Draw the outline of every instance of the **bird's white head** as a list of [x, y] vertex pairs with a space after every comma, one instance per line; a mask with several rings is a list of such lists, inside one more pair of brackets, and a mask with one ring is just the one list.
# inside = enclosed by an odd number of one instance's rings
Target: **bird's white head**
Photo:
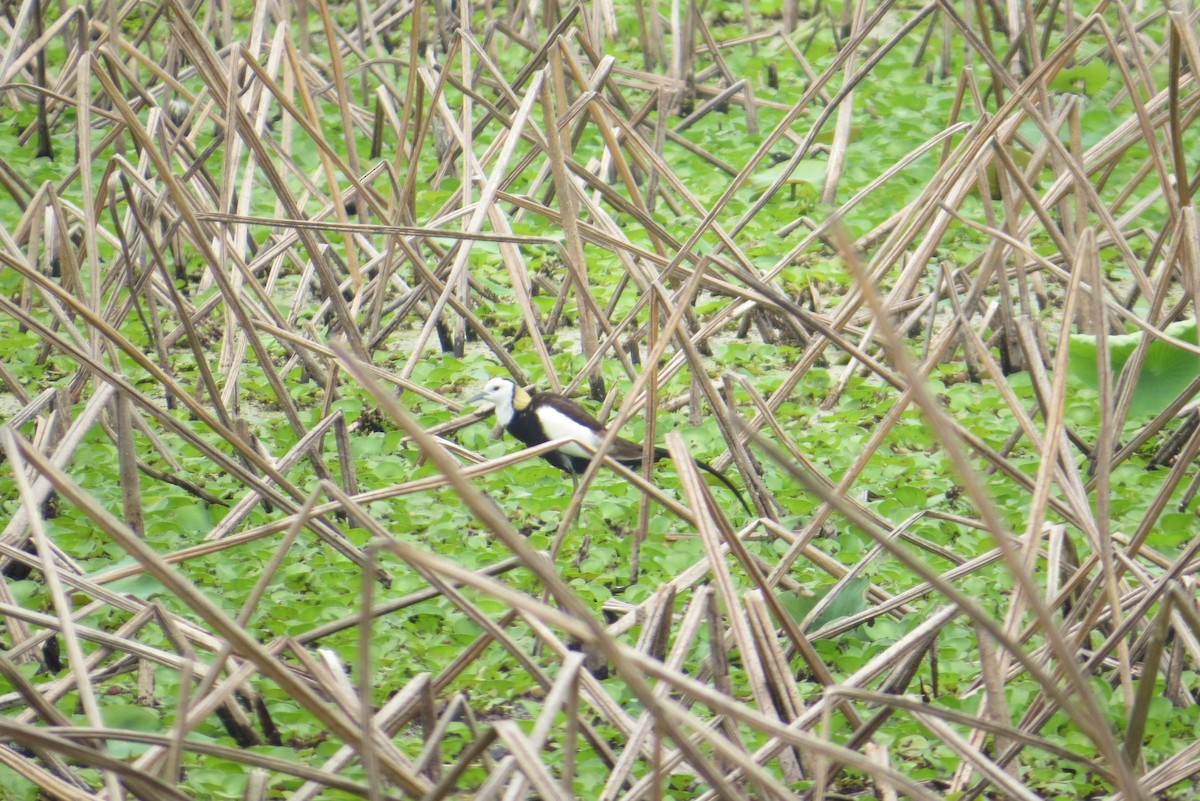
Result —
[[498, 423], [505, 426], [511, 421], [515, 413], [517, 400], [521, 396], [528, 397], [524, 391], [519, 389], [513, 381], [498, 376], [489, 380], [480, 392], [470, 398], [467, 402], [486, 401], [494, 405]]

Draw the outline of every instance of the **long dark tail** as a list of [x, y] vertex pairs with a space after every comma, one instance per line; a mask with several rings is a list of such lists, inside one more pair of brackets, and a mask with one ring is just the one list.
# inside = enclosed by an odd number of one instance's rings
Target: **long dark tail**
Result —
[[[700, 468], [716, 478], [726, 486], [737, 498], [747, 513], [753, 516], [754, 512], [748, 504], [741, 492], [729, 478], [706, 462], [696, 459], [695, 462]], [[660, 447], [655, 447], [655, 462], [670, 458], [670, 453], [666, 448]]]

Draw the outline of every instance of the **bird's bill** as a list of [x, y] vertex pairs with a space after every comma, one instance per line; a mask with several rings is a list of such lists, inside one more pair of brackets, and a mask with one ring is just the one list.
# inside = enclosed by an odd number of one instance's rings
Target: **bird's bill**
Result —
[[486, 393], [481, 392], [469, 398], [465, 402], [466, 404], [477, 402], [485, 399]]

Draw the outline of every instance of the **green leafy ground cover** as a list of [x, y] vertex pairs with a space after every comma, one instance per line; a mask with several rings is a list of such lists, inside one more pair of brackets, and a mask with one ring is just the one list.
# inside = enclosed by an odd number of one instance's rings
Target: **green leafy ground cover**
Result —
[[[612, 473], [599, 474], [556, 566], [575, 592], [597, 611], [610, 599], [637, 604], [704, 556], [704, 545], [678, 518], [652, 514], [635, 583], [626, 580], [638, 517], [639, 491]], [[906, 410], [852, 488], [868, 509], [894, 524], [924, 512], [908, 530], [954, 558], [920, 553], [939, 572], [994, 549], [991, 535], [962, 521], [978, 516], [933, 430], [917, 409]], [[854, 91], [855, 125], [837, 201], [844, 201], [949, 124], [957, 78], [911, 66], [921, 40], [904, 39]], [[855, 373], [840, 391], [846, 360], [836, 357], [809, 371], [777, 413], [789, 441], [835, 484], [857, 458], [899, 395], [875, 377]], [[248, 626], [261, 641], [295, 635], [355, 613], [360, 601], [362, 572], [315, 537], [299, 538]], [[373, 703], [380, 704], [414, 675], [445, 670], [483, 631], [443, 597], [377, 620], [371, 632]], [[774, 43], [727, 53], [730, 69], [753, 82], [758, 100], [760, 133], [752, 135], [740, 113], [710, 114], [687, 130], [686, 137], [740, 169], [807, 86]], [[510, 555], [450, 489], [372, 502], [368, 510], [396, 538], [479, 569]], [[958, 352], [931, 373], [925, 384], [954, 420], [1030, 477], [1037, 474], [1041, 452], [1025, 438], [1009, 443], [1018, 421], [992, 381], [968, 381]], [[533, 460], [477, 479], [536, 550], [549, 550], [570, 495], [563, 475]], [[803, 215], [821, 218], [822, 153], [803, 161], [791, 186], [748, 220], [737, 241], [756, 268], [769, 269], [799, 235], [777, 233]], [[978, 713], [980, 670], [974, 625], [961, 617], [945, 627], [913, 683], [929, 703]], [[491, 648], [443, 692], [466, 692], [477, 714], [511, 716], [530, 730], [542, 695], [536, 681], [499, 648]], [[476, 313], [539, 385], [550, 383], [530, 338], [517, 336], [524, 322], [498, 248], [479, 242], [471, 253], [470, 272], [495, 298], [476, 295]], [[144, 475], [141, 480], [146, 543], [162, 554], [198, 543], [229, 510]], [[279, 543], [266, 538], [181, 563], [177, 569], [230, 615], [237, 614]], [[16, 136], [33, 122], [32, 108], [0, 110], [0, 156], [32, 185], [63, 183], [65, 201], [80, 204], [79, 184], [65, 180], [73, 168], [74, 116], [68, 108], [53, 129], [58, 160], [38, 159]], [[352, 435], [354, 471], [360, 488], [384, 487], [439, 474], [389, 421]], [[735, 370], [766, 396], [778, 389], [804, 349], [801, 343], [765, 343], [752, 332], [747, 338], [720, 336], [704, 366], [713, 377]], [[925, 619], [945, 599], [921, 598], [908, 611], [815, 643], [819, 654], [839, 677], [853, 673]], [[80, 366], [13, 319], [0, 316], [0, 358], [32, 396], [46, 387], [66, 388]], [[1116, 71], [1086, 58], [1054, 79], [1055, 91], [1080, 93], [1085, 147], [1132, 111]], [[937, 786], [963, 759], [914, 718], [896, 715], [876, 735], [907, 776]], [[158, 732], [172, 726], [179, 674], [159, 669], [153, 707], [137, 701], [133, 675], [113, 682], [101, 700], [106, 722], [119, 728]], [[51, 540], [92, 577], [132, 561], [77, 508], [65, 503], [46, 524]], [[1147, 443], [1112, 474], [1109, 527], [1114, 531], [1135, 531], [1162, 484], [1163, 471], [1146, 469], [1162, 438]], [[259, 688], [286, 745], [254, 747], [285, 759], [318, 762], [335, 750], [322, 725], [278, 688], [265, 683]], [[1059, 756], [1030, 748], [1018, 776], [1040, 798], [1090, 798], [1113, 791], [1110, 781]], [[489, 376], [504, 373], [487, 352], [476, 346], [460, 357], [427, 349], [409, 379], [449, 398], [464, 398]], [[249, 361], [238, 378], [242, 413], [267, 454], [283, 454], [297, 443], [264, 373]], [[937, 148], [902, 171], [844, 216], [851, 236], [863, 236], [918, 196], [938, 162]], [[113, 514], [122, 514], [117, 451], [107, 430], [95, 426], [71, 463], [70, 475]], [[794, 297], [815, 287], [829, 300], [851, 291], [853, 283], [841, 260], [828, 249], [808, 251], [782, 270], [778, 285]], [[1195, 742], [1197, 707], [1179, 708], [1158, 697], [1140, 754], [1149, 766]], [[190, 754], [182, 789], [197, 798], [240, 798], [245, 765]], [[191, 445], [163, 437], [178, 472], [227, 503], [237, 502], [245, 488]], [[668, 144], [665, 157], [687, 190], [707, 209], [718, 201], [731, 177], [683, 149]], [[800, 530], [821, 504], [772, 462], [763, 458], [763, 483], [779, 504], [779, 525]], [[613, 293], [625, 269], [615, 254], [590, 244], [584, 254], [598, 305], [622, 316], [634, 307], [636, 293]], [[1030, 521], [1030, 491], [977, 456], [974, 463], [1008, 527], [1021, 534]], [[1101, 421], [1083, 350], [1076, 354], [1066, 419], [1079, 440], [1096, 442]], [[657, 431], [681, 431], [693, 455], [712, 461], [727, 447], [711, 416], [696, 426], [682, 408], [657, 415]], [[959, 587], [1002, 620], [1014, 589], [1010, 573], [998, 562], [963, 579]], [[864, 561], [875, 540], [835, 516], [814, 546], [849, 567]], [[1163, 515], [1146, 543], [1170, 561], [1192, 539], [1192, 506]], [[992, 240], [964, 225], [943, 239], [936, 257], [949, 271], [971, 265]], [[316, 425], [325, 414], [326, 390], [296, 366], [283, 376], [306, 425]], [[835, 583], [827, 573], [800, 565], [789, 571], [791, 611], [798, 617]], [[858, 575], [894, 595], [920, 583], [909, 569], [885, 554], [870, 560]], [[1102, 757], [1069, 715], [1059, 711], [1039, 733], [1087, 760]], [[590, 745], [581, 742], [575, 763], [575, 793], [589, 798], [611, 770]], [[489, 439], [490, 422], [478, 422], [453, 434], [459, 445], [491, 459], [514, 451], [514, 441]], [[110, 586], [188, 617], [190, 609], [144, 574]], [[577, 375], [586, 364], [571, 330], [547, 338], [559, 378]], [[1035, 679], [1017, 675], [1005, 687], [1013, 721], [1040, 702], [1043, 690]], [[50, 597], [37, 572], [6, 584], [16, 604], [50, 612]], [[804, 56], [819, 71], [838, 54], [834, 26], [813, 24]], [[428, 429], [457, 417], [445, 404], [405, 391], [399, 400]], [[1116, 733], [1128, 723], [1120, 688], [1096, 675], [1090, 684]], [[407, 364], [414, 321], [373, 355], [376, 366], [398, 372]], [[417, 189], [415, 218], [428, 220], [458, 187], [454, 177]], [[758, 176], [724, 207], [719, 223], [731, 229], [771, 181]], [[363, 389], [346, 382], [333, 403], [354, 424], [376, 405]], [[160, 402], [163, 392], [134, 360], [113, 350], [114, 368]], [[700, 215], [657, 209], [654, 220], [682, 242], [700, 221]], [[427, 587], [425, 579], [386, 558], [392, 598]], [[199, 384], [192, 351], [179, 346], [168, 353], [170, 370], [185, 387]], [[717, 39], [739, 35], [741, 4], [709, 3], [706, 17], [739, 21], [713, 28]], [[620, 15], [627, 39], [607, 42], [619, 64], [640, 63], [629, 13]], [[1147, 155], [1133, 147], [1100, 196], [1111, 200]], [[197, 306], [219, 289], [197, 282], [203, 264], [191, 253], [188, 278], [178, 283]], [[529, 267], [562, 278], [558, 250], [525, 246]], [[287, 270], [270, 291], [281, 312], [290, 309], [301, 276]], [[360, 652], [357, 629], [322, 639], [350, 665]], [[0, 766], [0, 783], [12, 798], [36, 798], [34, 786]], [[516, 233], [562, 239], [561, 231], [535, 217], [513, 224]], [[132, 315], [119, 331], [136, 348], [152, 348], [149, 331]], [[618, 675], [603, 684], [631, 715], [642, 707]], [[1008, 376], [1009, 387], [1028, 409], [1037, 402], [1028, 372]], [[223, 448], [222, 440], [177, 405], [171, 413], [195, 435]], [[675, 776], [665, 789], [672, 798], [694, 798], [703, 788], [689, 776]], [[474, 737], [461, 725], [443, 741], [443, 757], [451, 761]], [[129, 615], [108, 608], [79, 622], [114, 631]], [[328, 142], [345, 141], [333, 104], [327, 100], [321, 126]], [[654, 243], [632, 216], [615, 216], [633, 243], [650, 249]], [[788, 550], [784, 540], [759, 539], [749, 547], [770, 563]], [[725, 308], [725, 299], [705, 294], [693, 306], [701, 324]], [[312, 465], [303, 460], [287, 474], [305, 492], [318, 486]], [[0, 293], [17, 298], [26, 284], [19, 272], [0, 271]], [[6, 519], [20, 504], [12, 476], [3, 476], [0, 491]], [[520, 568], [505, 578], [511, 586], [536, 596], [541, 583]], [[632, 382], [616, 359], [602, 363], [608, 385], [627, 388]], [[686, 394], [690, 376], [682, 370], [659, 389], [666, 400]], [[844, 591], [840, 615], [862, 611], [864, 584]], [[602, 156], [603, 142], [593, 135], [575, 145], [576, 161]], [[234, 744], [215, 717], [199, 726], [195, 736]], [[1165, 203], [1148, 205], [1137, 222], [1153, 229], [1164, 225]], [[272, 523], [281, 511], [259, 504], [240, 528]], [[839, 792], [860, 796], [869, 785], [851, 770], [839, 779]], [[0, 219], [11, 230], [23, 213], [11, 198], [2, 197]], [[147, 438], [140, 437], [141, 457], [160, 469], [171, 469]], [[1123, 435], [1131, 437], [1153, 412], [1136, 403]], [[796, 684], [809, 699], [821, 695], [821, 684], [801, 669]], [[748, 680], [738, 659], [729, 667], [735, 695], [745, 695]], [[315, 148], [299, 147], [296, 156], [310, 173], [321, 165]], [[297, 326], [322, 324], [317, 302], [307, 302]], [[268, 192], [255, 195], [252, 214], [276, 215]], [[673, 470], [664, 464], [654, 472], [657, 483], [678, 493]], [[366, 547], [370, 533], [350, 524], [341, 529], [355, 546]], [[479, 609], [499, 618], [506, 605], [475, 593]], [[479, 786], [487, 770], [476, 764], [459, 780], [462, 787]], [[718, 489], [717, 497], [738, 526], [750, 520]], [[786, 61], [778, 90], [765, 85], [765, 69]], [[982, 220], [985, 199], [976, 195], [958, 212]], [[1057, 331], [1059, 306], [1037, 309], [1050, 331]], [[749, 752], [766, 741], [764, 733], [739, 729]], [[95, 155], [93, 178], [102, 181], [112, 150]], [[835, 713], [830, 736], [843, 743], [851, 730]], [[418, 174], [432, 174], [438, 159], [431, 149], [423, 153]], [[692, 648], [698, 664], [712, 645], [705, 631]], [[100, 260], [113, 261], [119, 243], [101, 240]], [[219, 146], [208, 156], [210, 172], [221, 174], [223, 151]], [[31, 661], [17, 666], [33, 682], [45, 681]], [[517, 627], [512, 636], [532, 650], [534, 633]], [[645, 430], [636, 418], [622, 432], [636, 441]], [[1050, 254], [1054, 243], [1034, 232], [1030, 243]], [[216, 316], [206, 327], [213, 347], [222, 336]], [[251, 225], [250, 236], [266, 244], [271, 229]], [[336, 444], [328, 437], [321, 453], [336, 464]], [[1198, 691], [1195, 672], [1183, 670], [1183, 687]], [[487, 129], [474, 144], [483, 153], [496, 130]], [[195, 137], [198, 151], [216, 142], [212, 132]], [[290, 354], [277, 343], [270, 343], [278, 367]], [[545, 315], [555, 299], [543, 293], [534, 302]], [[911, 353], [920, 355], [924, 332], [912, 332]], [[300, 780], [277, 778], [275, 792], [298, 786]], [[59, 707], [81, 719], [70, 693]], [[717, 246], [711, 233], [696, 249], [704, 254]], [[358, 129], [357, 149], [365, 154], [371, 140]], [[463, 96], [450, 89], [445, 100], [456, 109]], [[1149, 241], [1133, 241], [1137, 256], [1148, 254]], [[550, 765], [563, 758], [552, 746], [545, 755]], [[1022, 129], [1034, 148], [1041, 132]], [[165, 37], [160, 19], [148, 38]], [[807, 132], [812, 113], [794, 127]], [[414, 759], [421, 744], [405, 743]], [[16, 687], [0, 678], [0, 693]], [[133, 745], [121, 758], [146, 750]]]

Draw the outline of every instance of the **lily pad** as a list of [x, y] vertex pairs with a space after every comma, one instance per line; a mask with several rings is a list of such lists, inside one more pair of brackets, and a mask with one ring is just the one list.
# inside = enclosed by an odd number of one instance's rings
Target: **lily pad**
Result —
[[[829, 605], [809, 627], [809, 631], [816, 631], [840, 619], [858, 614], [867, 608], [865, 595], [870, 583], [866, 578], [856, 578], [847, 583]], [[789, 591], [780, 594], [780, 600], [783, 606], [797, 622], [803, 621], [818, 602], [822, 600], [831, 588], [827, 589], [812, 596], [805, 597]]]
[[[1165, 408], [1200, 374], [1200, 356], [1163, 340], [1155, 340], [1149, 345], [1131, 402], [1130, 415], [1134, 417], [1152, 416]], [[1096, 365], [1096, 337], [1092, 335], [1070, 335], [1068, 369], [1070, 375], [1090, 387], [1098, 389], [1099, 383]], [[1114, 377], [1118, 375], [1143, 339], [1145, 332], [1108, 337], [1111, 366]], [[1188, 320], [1169, 325], [1164, 331], [1173, 338], [1193, 344], [1197, 343], [1196, 320]]]
[[1103, 60], [1096, 58], [1083, 65], [1061, 70], [1050, 83], [1053, 88], [1062, 91], [1069, 91], [1080, 92], [1089, 97], [1094, 96], [1105, 84], [1109, 75], [1108, 67]]
[[827, 164], [824, 160], [804, 159], [798, 165], [788, 173], [788, 163], [784, 162], [760, 171], [751, 178], [749, 185], [754, 191], [759, 192], [766, 190], [782, 175], [788, 174], [785, 185], [791, 186], [802, 185], [817, 187], [824, 183]]

